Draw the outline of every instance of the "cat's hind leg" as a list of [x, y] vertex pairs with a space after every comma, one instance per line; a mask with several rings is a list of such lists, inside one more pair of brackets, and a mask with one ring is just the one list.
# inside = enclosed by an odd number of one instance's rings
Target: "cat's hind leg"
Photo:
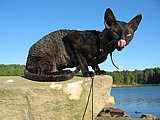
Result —
[[56, 70], [56, 65], [52, 64], [54, 63], [48, 59], [44, 58], [42, 58], [39, 62], [38, 71], [38, 75], [47, 75], [51, 72], [57, 71]]

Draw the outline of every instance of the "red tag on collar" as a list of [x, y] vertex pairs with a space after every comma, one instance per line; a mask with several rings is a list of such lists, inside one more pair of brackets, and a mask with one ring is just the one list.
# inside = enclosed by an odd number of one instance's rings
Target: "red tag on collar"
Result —
[[103, 49], [99, 49], [100, 53], [101, 52], [105, 51]]

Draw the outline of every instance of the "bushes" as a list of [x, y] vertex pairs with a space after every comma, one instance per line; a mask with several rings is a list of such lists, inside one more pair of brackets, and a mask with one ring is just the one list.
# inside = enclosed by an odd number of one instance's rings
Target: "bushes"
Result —
[[13, 64], [9, 65], [5, 65], [1, 64], [0, 67], [0, 76], [23, 76], [24, 75], [24, 71], [25, 67], [24, 65], [15, 65]]

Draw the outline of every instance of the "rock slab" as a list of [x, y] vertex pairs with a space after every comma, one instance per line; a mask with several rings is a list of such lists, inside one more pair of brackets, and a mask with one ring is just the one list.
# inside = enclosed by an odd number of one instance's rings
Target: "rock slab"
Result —
[[160, 120], [160, 119], [155, 116], [151, 114], [142, 114], [141, 118], [143, 119], [154, 120]]
[[[5, 77], [0, 77], [0, 120], [37, 120], [81, 120], [83, 115], [87, 100], [91, 83], [91, 78], [87, 77], [80, 77], [76, 76], [72, 79], [67, 81], [59, 82], [38, 82], [29, 80], [22, 77], [14, 76], [7, 76]], [[95, 76], [94, 81], [94, 119], [104, 106], [115, 107], [114, 97], [110, 95], [113, 80], [111, 76], [105, 75], [101, 76]], [[90, 120], [92, 111], [91, 106], [91, 97], [90, 99], [89, 105], [85, 116], [85, 120]]]
[[128, 118], [130, 118], [130, 115], [126, 112], [118, 108], [108, 107], [104, 107], [106, 108], [103, 108], [96, 118], [96, 120], [101, 120], [102, 117], [103, 119], [106, 118], [106, 119], [113, 118], [123, 118], [121, 117], [125, 118], [123, 117]]

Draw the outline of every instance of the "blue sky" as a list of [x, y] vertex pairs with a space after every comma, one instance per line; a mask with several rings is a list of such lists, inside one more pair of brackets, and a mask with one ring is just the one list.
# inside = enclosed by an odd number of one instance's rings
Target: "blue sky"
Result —
[[[138, 14], [142, 14], [143, 16], [142, 20], [138, 29], [135, 34], [134, 38], [130, 44], [120, 52], [116, 50], [113, 53], [113, 58], [116, 65], [122, 70], [133, 70], [137, 69], [142, 70], [148, 68], [160, 67], [160, 16], [160, 0], [0, 0], [0, 64], [20, 64], [25, 65], [29, 49], [33, 44], [45, 35], [58, 29], [62, 29], [89, 30], [87, 29], [104, 30], [104, 13], [107, 8], [111, 8], [117, 20], [128, 22]], [[101, 68], [109, 71], [113, 71], [118, 70], [111, 64], [110, 55], [105, 62], [100, 65]]]

